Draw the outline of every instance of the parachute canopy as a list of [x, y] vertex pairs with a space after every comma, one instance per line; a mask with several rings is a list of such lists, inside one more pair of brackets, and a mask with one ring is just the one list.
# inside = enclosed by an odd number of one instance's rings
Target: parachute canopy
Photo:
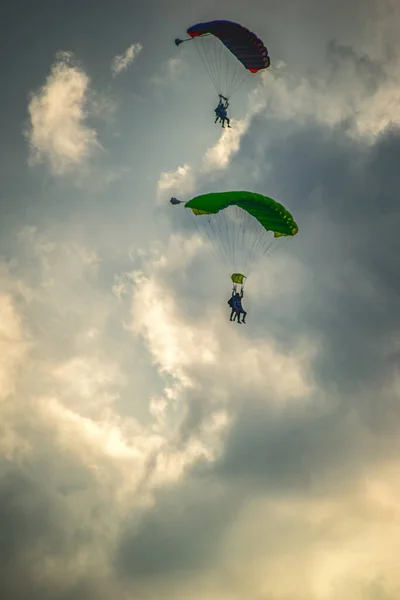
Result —
[[[196, 197], [183, 205], [190, 209], [199, 232], [209, 239], [217, 257], [226, 268], [232, 273], [231, 278], [234, 283], [243, 283], [253, 269], [262, 259], [278, 238], [288, 238], [297, 234], [298, 227], [290, 212], [272, 198], [256, 193], [244, 191], [233, 191], [204, 194]], [[170, 199], [171, 204], [180, 204], [181, 202], [175, 198]]]
[[209, 34], [213, 35], [221, 41], [226, 47], [243, 65], [248, 70], [253, 73], [270, 66], [270, 60], [267, 49], [259, 38], [255, 34], [245, 27], [237, 23], [225, 20], [217, 20], [194, 25], [187, 30], [188, 35], [192, 38]]
[[270, 60], [267, 49], [262, 41], [255, 34], [245, 27], [237, 23], [225, 20], [215, 20], [194, 25], [188, 28], [187, 33], [190, 37], [185, 40], [176, 39], [175, 44], [179, 45], [185, 41], [194, 40], [197, 49], [207, 69], [217, 93], [229, 98], [246, 79], [246, 71], [254, 74], [270, 66]]
[[275, 237], [294, 235], [298, 232], [298, 228], [291, 215], [282, 205], [270, 198], [260, 194], [242, 191], [211, 193], [195, 197], [184, 205], [191, 209], [195, 215], [215, 214], [225, 209], [230, 206], [237, 206], [251, 215], [260, 223], [265, 230], [274, 232]]

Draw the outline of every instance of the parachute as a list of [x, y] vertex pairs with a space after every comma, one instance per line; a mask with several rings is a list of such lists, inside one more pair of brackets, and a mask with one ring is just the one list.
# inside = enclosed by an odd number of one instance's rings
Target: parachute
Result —
[[[233, 283], [243, 284], [254, 269], [271, 249], [278, 240], [288, 239], [298, 233], [298, 227], [290, 212], [272, 198], [256, 193], [245, 191], [232, 191], [203, 194], [194, 198], [184, 204], [185, 208], [189, 208], [195, 224], [200, 234], [210, 242], [215, 255], [225, 270], [229, 271]], [[183, 203], [175, 198], [170, 198], [170, 204], [175, 205]]]
[[249, 73], [255, 74], [271, 65], [267, 49], [264, 44], [255, 34], [245, 27], [237, 23], [225, 20], [216, 20], [194, 25], [187, 29], [187, 33], [190, 37], [184, 40], [178, 38], [174, 41], [177, 46], [186, 41], [194, 41], [217, 93], [229, 98], [242, 84]]

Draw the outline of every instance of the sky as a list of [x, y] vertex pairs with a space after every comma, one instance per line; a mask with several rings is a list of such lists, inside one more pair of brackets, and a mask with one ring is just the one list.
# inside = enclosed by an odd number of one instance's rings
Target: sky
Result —
[[[397, 600], [400, 596], [398, 560], [400, 553], [400, 310], [399, 174], [400, 138], [400, 4], [395, 0], [221, 0], [217, 2], [84, 0], [30, 2], [14, 0], [1, 8], [0, 256], [0, 597], [9, 599], [82, 600]], [[168, 202], [171, 195], [186, 200], [205, 191], [252, 190], [275, 198], [293, 213], [300, 233], [267, 258], [245, 288], [246, 325], [230, 324], [227, 303], [232, 285], [205, 243]], [[193, 23], [222, 18], [240, 22], [262, 37], [271, 55], [271, 68], [246, 83], [230, 101], [231, 130], [214, 125], [215, 91], [205, 69], [189, 43], [177, 48], [174, 43]]]

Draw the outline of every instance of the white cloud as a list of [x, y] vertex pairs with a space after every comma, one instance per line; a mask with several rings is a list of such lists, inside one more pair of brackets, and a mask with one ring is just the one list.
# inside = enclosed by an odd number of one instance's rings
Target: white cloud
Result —
[[[362, 600], [376, 598], [394, 598], [398, 595], [366, 593], [372, 582], [387, 582], [395, 593], [397, 580], [396, 557], [399, 550], [398, 527], [399, 518], [394, 509], [390, 513], [382, 509], [378, 503], [370, 503], [368, 497], [359, 489], [343, 490], [336, 496], [309, 499], [279, 497], [273, 500], [254, 496], [233, 524], [225, 541], [224, 554], [229, 571], [235, 572], [243, 586], [243, 591], [247, 589], [246, 580], [257, 580], [260, 598], [268, 597], [273, 591], [276, 597], [289, 598], [299, 597], [298, 589], [302, 590], [301, 598], [314, 598], [320, 600], [333, 600], [337, 598]], [[398, 486], [398, 475], [389, 484], [392, 495]], [[284, 577], [290, 571], [291, 577]]]
[[84, 314], [87, 310], [87, 305], [73, 302], [77, 292], [82, 293], [84, 289], [89, 289], [97, 277], [100, 261], [96, 252], [90, 248], [73, 241], [62, 241], [44, 234], [33, 227], [25, 227], [18, 233], [19, 248], [35, 259], [29, 274], [31, 278], [35, 280], [35, 298], [58, 309], [68, 307], [67, 311], [73, 309]]
[[139, 54], [142, 51], [143, 47], [141, 43], [130, 44], [126, 51], [119, 55], [117, 55], [113, 58], [111, 66], [111, 70], [114, 76], [117, 76], [128, 68]]
[[[96, 456], [105, 455], [116, 458], [142, 458], [147, 442], [140, 451], [140, 438], [144, 443], [147, 437], [142, 435], [142, 428], [132, 419], [128, 419], [124, 422], [111, 410], [101, 418], [94, 419], [83, 415], [76, 411], [66, 406], [57, 399], [53, 398], [41, 398], [38, 405], [42, 413], [42, 417], [45, 422], [51, 422], [52, 426], [56, 427], [60, 442], [71, 451], [81, 454], [84, 449], [88, 462], [93, 461]], [[73, 438], [74, 446], [70, 445]], [[135, 436], [138, 438], [135, 443]]]
[[[106, 486], [115, 487], [115, 493], [123, 498], [126, 493], [143, 489], [143, 480], [152, 485], [180, 478], [186, 465], [196, 460], [201, 452], [208, 457], [207, 446], [195, 439], [190, 441], [187, 448], [176, 448], [168, 442], [171, 432], [170, 414], [161, 420], [162, 404], [154, 394], [152, 385], [126, 390], [136, 376], [140, 377], [140, 362], [121, 365], [113, 353], [108, 352], [104, 340], [104, 333], [113, 310], [119, 307], [114, 297], [98, 294], [95, 285], [99, 260], [96, 252], [75, 242], [56, 241], [33, 227], [25, 227], [18, 236], [19, 246], [34, 260], [35, 270], [29, 272], [29, 279], [35, 279], [35, 338], [36, 357], [26, 364], [25, 389], [19, 390], [24, 407], [24, 414], [32, 414], [51, 434], [59, 451], [73, 455]], [[0, 376], [3, 391], [9, 394], [16, 391], [18, 370], [26, 357], [25, 344], [20, 345], [21, 322], [9, 299], [4, 305], [3, 341], [0, 335], [0, 346], [8, 360], [1, 363]], [[142, 281], [134, 310], [143, 324], [139, 332], [152, 339], [153, 335], [148, 319], [158, 319], [158, 307], [151, 303], [153, 281]], [[29, 442], [25, 443], [15, 431], [14, 412], [8, 416], [3, 409], [2, 420], [10, 432], [3, 436], [2, 451], [15, 459], [17, 452], [29, 452]], [[164, 363], [157, 363], [162, 371], [169, 366], [173, 370], [184, 357], [179, 355], [180, 333], [178, 322], [172, 335], [177, 337], [174, 347], [169, 347], [168, 330], [156, 349]], [[176, 257], [176, 270], [191, 257], [200, 241], [177, 239], [170, 250]], [[119, 408], [123, 395], [142, 412], [149, 403], [151, 417], [144, 426], [132, 414], [120, 415]], [[169, 403], [180, 401], [180, 394], [189, 380], [184, 373], [183, 378], [164, 386], [165, 397]], [[165, 268], [165, 257], [157, 251], [142, 254], [159, 273]], [[203, 344], [205, 360], [209, 358], [207, 335], [196, 343]], [[148, 470], [148, 463], [154, 460], [154, 468]], [[147, 314], [142, 313], [141, 305], [146, 308]], [[215, 427], [208, 436], [215, 436]], [[10, 289], [21, 287], [9, 284]], [[129, 348], [135, 345], [130, 338]], [[119, 341], [116, 353], [121, 352]]]
[[195, 361], [199, 364], [211, 364], [215, 362], [219, 344], [210, 331], [205, 328], [192, 326], [190, 330], [183, 326], [179, 317], [179, 307], [168, 292], [162, 288], [156, 279], [137, 274], [135, 278], [135, 293], [133, 299], [132, 316], [133, 314], [132, 327], [133, 331], [144, 335], [150, 351], [156, 364], [160, 367], [161, 371], [170, 373], [182, 384], [190, 387], [192, 383], [185, 369]]
[[0, 455], [8, 461], [13, 461], [17, 463], [29, 453], [30, 442], [18, 426], [21, 407], [18, 396], [18, 390], [27, 375], [31, 349], [34, 343], [27, 326], [26, 320], [21, 312], [20, 307], [29, 302], [35, 297], [35, 292], [19, 278], [14, 279], [12, 274], [3, 263], [0, 267], [0, 403]]
[[117, 388], [124, 384], [125, 379], [119, 371], [118, 367], [110, 361], [104, 362], [95, 357], [90, 356], [88, 357], [76, 355], [66, 362], [58, 366], [53, 369], [52, 375], [59, 383], [62, 390], [62, 395], [66, 397], [69, 405], [82, 406], [82, 400], [85, 402], [84, 407], [86, 413], [94, 409], [97, 414], [105, 407], [112, 405], [118, 397]]
[[185, 163], [183, 166], [179, 166], [175, 171], [165, 172], [162, 173], [158, 182], [157, 197], [160, 203], [165, 203], [165, 195], [174, 196], [178, 197], [184, 195], [192, 195], [195, 189], [196, 177], [192, 167]]
[[225, 130], [216, 144], [208, 149], [203, 158], [201, 166], [197, 170], [187, 164], [180, 166], [174, 171], [162, 172], [157, 185], [157, 199], [160, 204], [165, 203], [165, 195], [174, 196], [179, 199], [183, 199], [194, 194], [197, 184], [198, 178], [214, 171], [227, 168], [231, 157], [239, 148], [241, 135], [247, 130], [247, 125], [245, 121], [232, 122], [234, 127], [238, 124], [238, 130], [229, 129]]
[[95, 150], [101, 148], [96, 131], [87, 125], [90, 80], [86, 73], [74, 63], [72, 53], [59, 53], [46, 81], [39, 91], [33, 94], [28, 107], [30, 119], [30, 128], [26, 134], [29, 142], [30, 150], [30, 163], [35, 164], [47, 161], [55, 174], [63, 174], [77, 169], [83, 166]]
[[264, 75], [263, 80], [265, 85], [266, 103], [268, 107], [268, 115], [280, 120], [294, 119], [299, 123], [311, 118], [333, 127], [348, 119], [353, 123], [353, 127], [348, 131], [349, 135], [375, 137], [386, 128], [389, 123], [400, 124], [400, 74], [393, 71], [389, 73], [382, 72], [382, 81], [372, 90], [368, 89], [369, 81], [364, 81], [357, 69], [356, 56], [353, 62], [349, 57], [339, 60], [339, 69], [331, 76], [328, 66], [326, 72], [315, 77], [313, 81], [304, 77], [299, 81], [283, 66]]
[[176, 80], [179, 75], [185, 67], [185, 63], [183, 61], [180, 57], [175, 57], [169, 59], [162, 65], [160, 73], [152, 76], [150, 80], [150, 83], [156, 86], [161, 86], [168, 85]]
[[249, 116], [243, 120], [232, 121], [232, 129], [225, 128], [220, 138], [216, 144], [207, 150], [204, 156], [201, 173], [205, 173], [227, 168], [232, 156], [239, 151], [241, 137], [245, 134], [248, 129], [250, 122], [250, 118]]
[[26, 357], [29, 346], [28, 339], [23, 327], [23, 322], [14, 305], [13, 299], [10, 294], [0, 293], [0, 396], [0, 400], [4, 400], [10, 396], [15, 390], [17, 381], [17, 372], [21, 367]]

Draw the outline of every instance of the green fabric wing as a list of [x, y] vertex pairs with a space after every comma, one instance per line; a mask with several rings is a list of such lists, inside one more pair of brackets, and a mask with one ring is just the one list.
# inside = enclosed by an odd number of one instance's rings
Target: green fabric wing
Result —
[[184, 206], [191, 209], [195, 215], [200, 215], [215, 214], [231, 206], [236, 206], [245, 211], [256, 219], [265, 230], [274, 232], [275, 237], [296, 235], [298, 231], [298, 227], [290, 212], [272, 198], [255, 193], [243, 191], [232, 191], [228, 192], [211, 193], [198, 196], [186, 203]]

